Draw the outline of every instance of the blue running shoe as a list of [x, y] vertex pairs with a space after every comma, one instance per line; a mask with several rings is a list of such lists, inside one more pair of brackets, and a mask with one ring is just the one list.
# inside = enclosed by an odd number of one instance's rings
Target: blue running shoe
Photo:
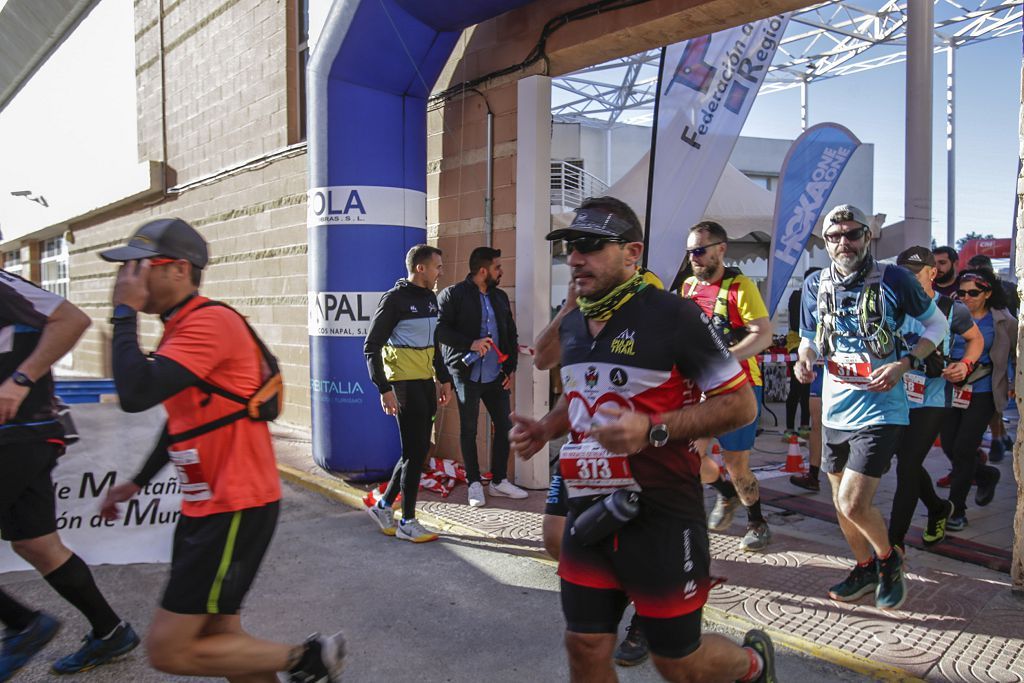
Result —
[[128, 653], [140, 644], [140, 639], [129, 624], [123, 621], [107, 639], [99, 639], [91, 632], [83, 638], [84, 645], [77, 651], [55, 662], [52, 667], [53, 672], [59, 674], [72, 674], [88, 671], [96, 667], [107, 663]]
[[59, 630], [60, 624], [56, 619], [40, 611], [25, 629], [20, 631], [6, 630], [2, 640], [2, 652], [0, 652], [0, 682], [9, 680], [23, 667], [52, 640]]
[[903, 556], [900, 551], [894, 548], [887, 560], [877, 559], [879, 580], [876, 592], [876, 607], [885, 610], [896, 610], [900, 608], [906, 599], [906, 584], [903, 569]]

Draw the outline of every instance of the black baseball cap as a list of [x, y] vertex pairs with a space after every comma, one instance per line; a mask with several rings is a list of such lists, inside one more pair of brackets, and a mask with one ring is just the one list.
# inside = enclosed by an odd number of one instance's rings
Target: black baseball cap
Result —
[[897, 258], [897, 265], [905, 267], [916, 273], [924, 266], [929, 266], [934, 267], [936, 263], [934, 256], [930, 249], [922, 246], [912, 246], [900, 253]]
[[568, 227], [555, 230], [547, 234], [545, 239], [550, 241], [588, 235], [622, 239], [628, 242], [642, 242], [644, 238], [642, 229], [626, 220], [626, 219], [600, 207], [590, 207], [576, 210], [576, 214], [572, 222]]
[[180, 218], [168, 218], [151, 221], [140, 227], [132, 236], [127, 245], [106, 250], [100, 253], [100, 257], [109, 262], [121, 262], [158, 257], [188, 260], [196, 269], [203, 269], [209, 260], [207, 243], [193, 227]]

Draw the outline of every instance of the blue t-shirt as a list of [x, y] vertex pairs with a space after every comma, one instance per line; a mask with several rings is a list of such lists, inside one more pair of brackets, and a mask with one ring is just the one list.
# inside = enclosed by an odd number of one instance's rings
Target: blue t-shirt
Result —
[[[982, 334], [984, 341], [983, 351], [978, 361], [979, 365], [991, 363], [990, 352], [996, 327], [990, 310], [983, 318], [974, 320]], [[992, 382], [991, 373], [983, 378], [971, 384], [973, 393], [992, 393]], [[966, 347], [966, 341], [960, 336], [954, 342], [952, 357], [959, 359], [963, 357]]]
[[[864, 278], [846, 288], [835, 279], [835, 299], [836, 329], [832, 339], [835, 351], [826, 359], [822, 401], [824, 410], [822, 425], [834, 429], [851, 430], [880, 425], [905, 425], [909, 423], [909, 407], [904, 385], [901, 381], [889, 392], [868, 392], [863, 387], [863, 377], [879, 367], [898, 360], [897, 349], [884, 358], [876, 358], [868, 350], [863, 340], [858, 338], [858, 298], [864, 287]], [[902, 268], [891, 266], [886, 268], [880, 284], [886, 303], [886, 326], [893, 331], [899, 330], [908, 315], [922, 321], [932, 315], [936, 307], [910, 272]], [[818, 324], [817, 297], [822, 270], [805, 279], [802, 293], [800, 335], [814, 341]]]
[[[483, 358], [475, 363], [471, 369], [470, 378], [474, 382], [487, 383], [492, 382], [497, 379], [500, 371], [500, 363], [498, 358], [497, 349], [490, 349]], [[481, 306], [481, 338], [490, 337], [496, 346], [499, 342], [498, 327], [495, 314], [489, 298], [486, 294], [480, 292]]]
[[[950, 329], [941, 345], [943, 353], [947, 358], [957, 358], [955, 351], [958, 339], [962, 347], [958, 357], [963, 357], [963, 334], [970, 330], [974, 322], [966, 306], [960, 302], [954, 301], [947, 318]], [[925, 378], [925, 389], [923, 402], [917, 403], [911, 401], [909, 405], [910, 409], [926, 407], [951, 407], [951, 395], [947, 388], [947, 381], [941, 377]], [[924, 329], [923, 325], [914, 318], [906, 318], [900, 331], [910, 349], [914, 347]], [[932, 300], [937, 303], [941, 295], [935, 293]]]

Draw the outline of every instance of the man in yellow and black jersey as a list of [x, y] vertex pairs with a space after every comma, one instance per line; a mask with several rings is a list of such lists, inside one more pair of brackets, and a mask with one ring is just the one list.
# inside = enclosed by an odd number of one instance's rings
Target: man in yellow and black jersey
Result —
[[[692, 227], [687, 242], [687, 258], [691, 262], [694, 274], [683, 282], [681, 293], [683, 297], [693, 299], [701, 308], [724, 339], [752, 385], [760, 408], [763, 380], [755, 356], [771, 345], [772, 330], [768, 313], [762, 298], [753, 282], [737, 270], [723, 266], [728, 237], [724, 228], [714, 221], [703, 221]], [[731, 481], [725, 481], [715, 468], [704, 466], [703, 471], [713, 472], [714, 479], [709, 482], [718, 492], [716, 504], [708, 519], [709, 529], [716, 531], [727, 530], [741, 501], [748, 511], [748, 527], [740, 545], [742, 550], [751, 551], [763, 550], [769, 543], [771, 534], [761, 509], [758, 483], [750, 468], [749, 459], [756, 435], [758, 419], [750, 424], [718, 437]]]
[[[435, 541], [438, 535], [425, 530], [415, 518], [415, 507], [422, 467], [429, 450], [433, 419], [438, 404], [445, 405], [451, 397], [451, 377], [436, 350], [435, 335], [439, 310], [434, 288], [443, 268], [441, 249], [423, 244], [412, 247], [406, 256], [407, 278], [400, 279], [393, 288], [384, 294], [372, 319], [364, 345], [364, 350], [371, 379], [381, 393], [381, 405], [386, 414], [396, 416], [401, 437], [402, 453], [383, 497], [369, 512], [384, 534], [417, 543]], [[402, 496], [402, 519], [396, 526], [391, 506], [400, 492]]]

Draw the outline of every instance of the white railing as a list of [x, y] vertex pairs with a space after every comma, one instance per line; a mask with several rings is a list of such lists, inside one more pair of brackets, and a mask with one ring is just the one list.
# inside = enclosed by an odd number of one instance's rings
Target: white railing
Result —
[[577, 165], [563, 161], [551, 161], [550, 197], [552, 206], [560, 206], [568, 208], [579, 208], [584, 198], [604, 195], [608, 188], [607, 184]]

